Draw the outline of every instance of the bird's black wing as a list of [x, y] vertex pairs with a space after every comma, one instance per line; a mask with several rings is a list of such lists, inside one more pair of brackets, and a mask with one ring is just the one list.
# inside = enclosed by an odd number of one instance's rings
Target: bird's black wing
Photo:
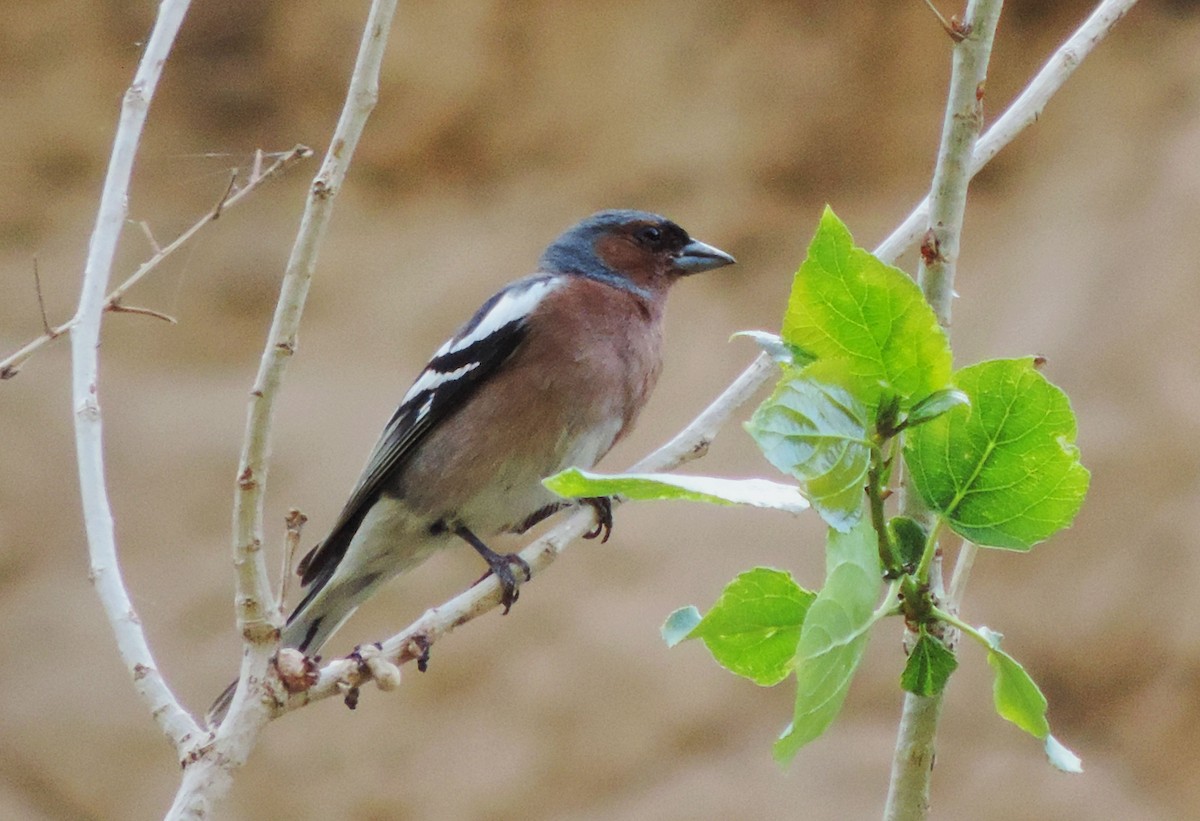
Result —
[[303, 558], [297, 569], [305, 587], [317, 583], [309, 593], [309, 598], [331, 578], [368, 510], [385, 488], [389, 487], [419, 443], [481, 387], [518, 348], [527, 334], [526, 319], [539, 302], [562, 281], [558, 276], [538, 275], [515, 281], [491, 297], [449, 341], [438, 350], [409, 390], [372, 451], [362, 474], [330, 535]]

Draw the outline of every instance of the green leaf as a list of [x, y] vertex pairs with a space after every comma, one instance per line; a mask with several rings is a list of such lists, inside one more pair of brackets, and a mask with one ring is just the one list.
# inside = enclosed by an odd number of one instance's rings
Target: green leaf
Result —
[[872, 447], [866, 433], [867, 413], [863, 405], [844, 388], [817, 378], [824, 370], [821, 362], [800, 370], [789, 370], [772, 395], [758, 408], [746, 427], [769, 461], [780, 470], [798, 479], [806, 496], [827, 523], [839, 531], [846, 531], [861, 518], [866, 478]]
[[941, 693], [950, 676], [957, 667], [957, 661], [954, 654], [941, 641], [923, 630], [911, 652], [901, 677], [901, 686], [905, 690], [919, 696], [930, 697]]
[[1079, 463], [1075, 418], [1066, 395], [1035, 370], [1033, 358], [988, 361], [959, 370], [954, 381], [970, 399], [970, 407], [957, 407], [909, 433], [904, 454], [915, 487], [929, 507], [945, 518], [955, 532], [981, 545], [1025, 551], [1070, 524], [1082, 504], [1089, 482], [1089, 472]]
[[827, 206], [803, 263], [795, 276], [782, 331], [783, 340], [821, 359], [837, 360], [846, 378], [842, 383], [869, 408], [877, 407], [887, 393], [898, 395], [902, 411], [908, 409], [914, 401], [946, 387], [950, 380], [952, 359], [948, 340], [916, 284], [900, 270], [881, 262], [864, 249], [856, 247], [846, 227]]
[[906, 421], [906, 426], [910, 428], [926, 423], [942, 415], [957, 406], [969, 406], [970, 401], [967, 395], [959, 390], [951, 388], [936, 391], [915, 404], [910, 411]]
[[619, 495], [632, 500], [690, 500], [722, 505], [743, 504], [798, 513], [810, 507], [797, 487], [761, 479], [746, 479], [740, 480], [711, 477], [664, 474], [597, 474], [575, 468], [571, 468], [542, 481], [545, 486], [559, 495], [571, 498], [584, 498]]
[[1022, 666], [999, 647], [1003, 636], [999, 633], [982, 626], [977, 632], [988, 644], [988, 662], [995, 672], [993, 692], [996, 712], [1002, 717], [1044, 742], [1044, 749], [1051, 764], [1062, 771], [1075, 773], [1082, 772], [1081, 759], [1052, 736], [1046, 716], [1047, 701], [1036, 684]]
[[907, 516], [899, 515], [889, 520], [888, 526], [892, 533], [893, 541], [897, 546], [900, 552], [902, 566], [914, 567], [919, 563], [925, 548], [928, 534], [923, 526], [915, 520]]
[[1047, 701], [1036, 684], [1020, 664], [1000, 648], [1002, 634], [981, 627], [979, 631], [985, 638], [989, 646], [987, 660], [995, 673], [993, 693], [996, 712], [1002, 717], [1039, 739], [1044, 739], [1049, 733], [1049, 725], [1046, 717]]
[[689, 605], [678, 609], [670, 614], [660, 629], [661, 636], [670, 649], [689, 637], [690, 633], [701, 620], [701, 615], [698, 609], [694, 606]]
[[882, 574], [875, 535], [869, 524], [862, 519], [849, 533], [828, 530], [826, 581], [809, 609], [801, 630], [796, 656], [797, 695], [793, 720], [774, 746], [774, 757], [781, 762], [791, 761], [800, 748], [823, 733], [839, 712], [866, 645], [869, 629], [878, 617], [873, 609], [879, 594]]
[[724, 590], [712, 608], [686, 637], [702, 639], [717, 662], [733, 673], [750, 679], [759, 685], [770, 686], [781, 682], [791, 672], [803, 622], [816, 593], [802, 589], [785, 571], [759, 567], [740, 574]]

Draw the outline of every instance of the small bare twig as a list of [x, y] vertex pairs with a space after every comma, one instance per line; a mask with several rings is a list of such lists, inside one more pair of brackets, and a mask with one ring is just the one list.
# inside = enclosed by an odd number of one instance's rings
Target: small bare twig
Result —
[[[210, 220], [215, 221], [220, 217], [223, 208], [228, 202], [231, 196], [234, 192], [239, 170], [235, 168], [231, 172], [229, 182], [225, 191], [211, 212]], [[256, 150], [256, 161], [260, 154]]]
[[115, 302], [108, 305], [106, 310], [113, 313], [125, 313], [143, 315], [148, 316], [162, 320], [170, 324], [177, 324], [177, 320], [173, 317], [164, 313], [148, 308], [136, 306], [128, 306], [118, 302]]
[[147, 221], [142, 220], [137, 223], [147, 240], [152, 250], [156, 255], [161, 253], [162, 249], [153, 234], [152, 230]]
[[291, 579], [294, 575], [293, 571], [295, 555], [300, 543], [303, 527], [309, 518], [296, 508], [290, 508], [285, 521], [286, 528], [285, 541], [285, 547], [280, 577], [281, 578], [279, 594], [277, 600], [280, 610], [284, 609], [288, 597]]
[[954, 16], [948, 21], [940, 11], [934, 4], [932, 0], [924, 0], [926, 5], [936, 17], [939, 23], [948, 36], [956, 43], [961, 42], [970, 33], [968, 28], [964, 26], [958, 18]]
[[50, 335], [54, 333], [48, 320], [46, 308], [40, 278], [38, 260], [35, 255], [32, 260], [33, 274], [36, 294], [44, 335]]
[[[104, 310], [120, 312], [120, 300], [131, 288], [215, 219], [225, 210], [236, 205], [269, 179], [281, 174], [301, 160], [312, 156], [312, 150], [301, 144], [288, 151], [280, 153], [274, 163], [265, 170], [252, 176], [244, 187], [235, 191], [232, 182], [215, 207], [188, 229], [166, 246], [160, 248], [147, 224], [143, 220], [139, 224], [155, 253], [104, 299]], [[11, 378], [17, 374], [24, 363], [38, 350], [73, 328], [79, 320], [77, 316], [54, 328], [46, 328], [43, 334], [0, 361], [0, 380]], [[125, 313], [146, 313], [146, 311], [131, 311], [126, 308]]]

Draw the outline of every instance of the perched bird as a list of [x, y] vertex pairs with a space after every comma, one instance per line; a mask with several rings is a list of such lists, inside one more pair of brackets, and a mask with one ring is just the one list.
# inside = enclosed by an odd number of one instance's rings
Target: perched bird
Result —
[[[559, 507], [541, 480], [571, 466], [590, 468], [628, 432], [657, 381], [661, 365], [662, 317], [666, 292], [679, 277], [734, 263], [730, 254], [692, 238], [678, 225], [660, 216], [628, 209], [595, 213], [563, 233], [544, 251], [537, 273], [511, 283], [494, 295], [433, 355], [386, 426], [331, 533], [298, 564], [306, 594], [283, 629], [282, 644], [313, 655], [361, 603], [389, 579], [416, 566], [436, 550], [462, 540], [477, 550], [503, 585], [505, 610], [516, 600], [518, 583], [512, 565], [528, 571], [516, 554], [496, 555], [481, 538], [527, 528]], [[596, 500], [602, 528], [611, 525], [605, 500]]]
[[[536, 273], [511, 283], [492, 296], [434, 355], [403, 398], [370, 455], [365, 468], [330, 534], [302, 559], [297, 569], [306, 593], [282, 631], [281, 645], [313, 655], [357, 608], [391, 578], [416, 566], [436, 550], [461, 541], [473, 546], [501, 582], [506, 613], [519, 594], [514, 564], [528, 577], [528, 568], [517, 554], [500, 555], [489, 549], [481, 537], [526, 529], [563, 505], [540, 482], [568, 466], [592, 467], [630, 429], [656, 383], [661, 367], [662, 317], [667, 290], [680, 277], [735, 263], [729, 254], [690, 237], [680, 226], [658, 215], [632, 210], [607, 210], [592, 215], [567, 230], [545, 249]], [[596, 499], [600, 524], [590, 536], [612, 527], [608, 499]]]

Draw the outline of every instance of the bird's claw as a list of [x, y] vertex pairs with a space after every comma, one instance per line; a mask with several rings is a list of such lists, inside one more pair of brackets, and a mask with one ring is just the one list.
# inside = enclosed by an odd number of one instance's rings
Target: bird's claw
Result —
[[531, 569], [527, 561], [517, 553], [508, 554], [493, 554], [494, 558], [486, 557], [490, 570], [479, 580], [481, 581], [489, 575], [495, 575], [501, 587], [502, 593], [501, 603], [504, 609], [502, 615], [507, 615], [513, 605], [519, 598], [519, 582], [511, 567], [515, 565], [521, 569], [525, 581], [529, 581], [532, 576]]
[[607, 543], [613, 527], [612, 502], [611, 497], [604, 497], [592, 497], [584, 498], [580, 501], [590, 506], [595, 510], [597, 523], [594, 529], [583, 535], [585, 539], [594, 539], [602, 535], [601, 543]]

